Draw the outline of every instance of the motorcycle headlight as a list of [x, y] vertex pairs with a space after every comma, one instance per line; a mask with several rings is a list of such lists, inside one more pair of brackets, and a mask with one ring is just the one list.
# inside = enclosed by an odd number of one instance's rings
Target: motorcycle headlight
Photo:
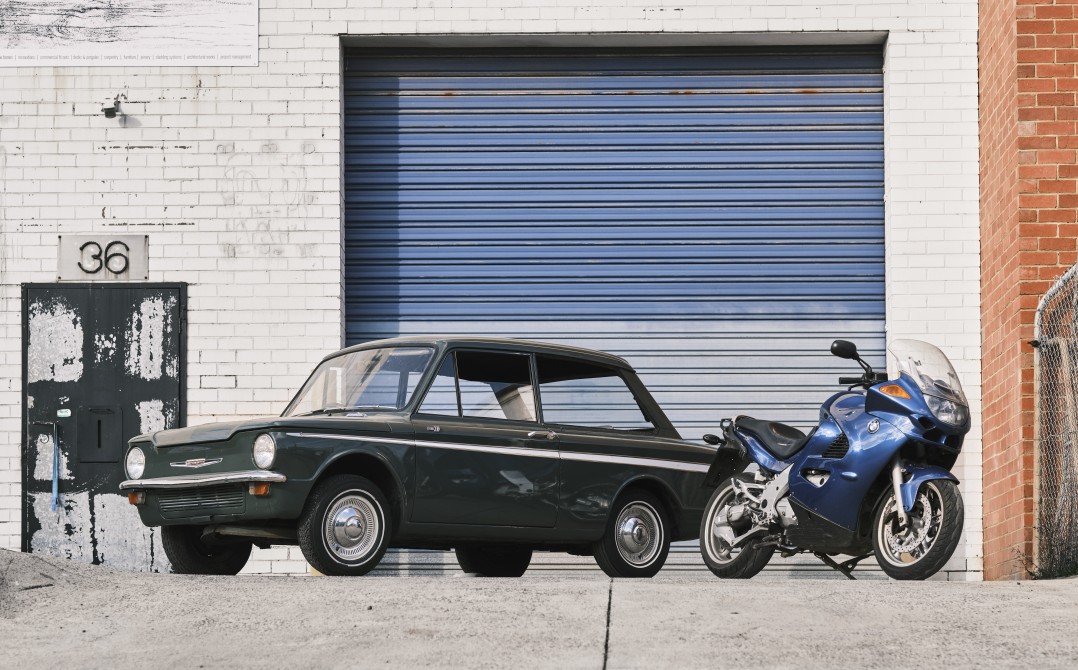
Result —
[[262, 469], [268, 469], [274, 463], [276, 448], [275, 443], [271, 435], [267, 434], [261, 434], [256, 439], [253, 446], [253, 460], [256, 466]]
[[144, 473], [145, 467], [145, 454], [139, 447], [133, 447], [128, 451], [125, 463], [125, 468], [128, 478], [136, 480], [141, 478]]
[[963, 425], [969, 417], [968, 408], [951, 400], [949, 400], [926, 394], [925, 398], [928, 406], [936, 418], [951, 425], [958, 426]]

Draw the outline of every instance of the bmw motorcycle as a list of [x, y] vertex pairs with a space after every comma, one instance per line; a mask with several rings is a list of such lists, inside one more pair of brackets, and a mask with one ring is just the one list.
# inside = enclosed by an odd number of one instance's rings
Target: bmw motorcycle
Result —
[[[789, 425], [742, 416], [722, 422], [722, 436], [705, 435], [705, 442], [719, 446], [705, 484], [716, 487], [703, 513], [699, 547], [709, 569], [720, 578], [749, 578], [760, 572], [777, 550], [784, 557], [809, 552], [850, 579], [856, 564], [874, 554], [883, 572], [896, 579], [926, 579], [942, 568], [958, 547], [963, 524], [963, 504], [955, 476], [951, 472], [970, 426], [968, 402], [951, 363], [937, 347], [915, 340], [897, 340], [889, 347], [901, 374], [894, 381], [871, 369], [851, 342], [836, 339], [830, 348], [833, 355], [858, 362], [864, 373], [859, 377], [839, 377], [839, 383], [850, 388], [829, 398], [821, 407], [818, 425], [807, 435]], [[833, 558], [840, 555], [853, 557], [841, 563]]]

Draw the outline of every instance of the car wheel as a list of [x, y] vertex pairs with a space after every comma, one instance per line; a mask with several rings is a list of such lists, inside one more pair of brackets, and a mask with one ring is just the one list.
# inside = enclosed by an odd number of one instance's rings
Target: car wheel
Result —
[[531, 548], [508, 545], [469, 545], [455, 548], [455, 552], [458, 563], [464, 573], [472, 573], [486, 577], [520, 577], [525, 573], [530, 563], [533, 553]]
[[359, 475], [333, 475], [318, 483], [311, 492], [299, 520], [297, 531], [298, 541], [303, 554], [309, 564], [324, 575], [357, 576], [366, 574], [375, 568], [385, 554], [391, 534], [388, 502], [384, 494], [374, 483]]
[[166, 526], [161, 528], [161, 538], [164, 551], [172, 567], [172, 572], [178, 574], [219, 575], [237, 575], [243, 568], [249, 559], [252, 549], [252, 542], [236, 539], [223, 540], [219, 543], [205, 543], [202, 539], [203, 526]]
[[662, 502], [653, 494], [640, 490], [624, 492], [614, 503], [603, 538], [594, 544], [593, 550], [596, 563], [610, 577], [652, 577], [662, 568], [668, 555], [670, 543], [669, 530], [669, 517]]

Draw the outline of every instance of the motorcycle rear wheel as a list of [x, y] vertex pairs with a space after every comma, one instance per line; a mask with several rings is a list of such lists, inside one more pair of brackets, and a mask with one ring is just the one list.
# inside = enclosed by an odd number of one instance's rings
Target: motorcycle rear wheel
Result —
[[932, 480], [923, 484], [917, 494], [913, 508], [908, 514], [909, 525], [901, 527], [893, 492], [883, 498], [876, 512], [873, 530], [873, 549], [881, 569], [892, 578], [900, 580], [924, 580], [938, 572], [952, 556], [961, 539], [964, 516], [963, 500], [956, 484], [946, 480]]
[[[732, 547], [729, 543], [729, 533], [716, 527], [717, 523], [731, 506], [737, 503], [735, 499], [736, 494], [732, 478], [714, 491], [707, 504], [701, 521], [700, 538], [700, 549], [703, 560], [712, 573], [722, 579], [748, 579], [756, 575], [766, 566], [774, 552], [774, 547], [752, 548], [754, 538], [748, 538], [743, 547]], [[733, 526], [734, 532], [740, 534], [752, 528], [751, 521], [744, 520], [743, 524]], [[752, 481], [747, 477], [740, 477], [745, 481]]]

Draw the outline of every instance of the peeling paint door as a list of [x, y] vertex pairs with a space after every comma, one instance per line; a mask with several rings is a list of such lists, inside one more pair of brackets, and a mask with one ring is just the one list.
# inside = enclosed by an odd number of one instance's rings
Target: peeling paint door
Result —
[[125, 477], [123, 459], [126, 441], [139, 433], [182, 426], [185, 421], [185, 285], [175, 284], [29, 284], [23, 290], [24, 413], [23, 466], [23, 550], [124, 569], [167, 572], [169, 568], [156, 529], [145, 528], [117, 486]]

